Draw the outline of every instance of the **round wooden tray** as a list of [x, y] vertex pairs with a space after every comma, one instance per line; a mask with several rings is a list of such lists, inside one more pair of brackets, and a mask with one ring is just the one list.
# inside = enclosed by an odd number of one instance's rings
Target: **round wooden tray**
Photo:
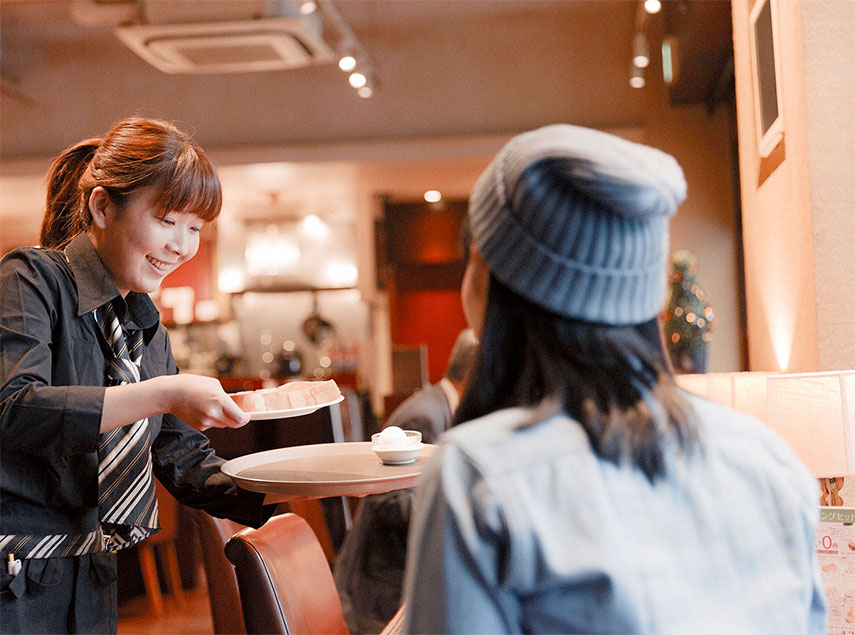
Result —
[[385, 465], [373, 451], [371, 442], [349, 442], [297, 446], [259, 452], [227, 461], [220, 469], [241, 487], [251, 491], [281, 495], [278, 500], [340, 496], [361, 496], [411, 487], [415, 485], [426, 461], [431, 457], [436, 447], [427, 443], [414, 462], [406, 465]]

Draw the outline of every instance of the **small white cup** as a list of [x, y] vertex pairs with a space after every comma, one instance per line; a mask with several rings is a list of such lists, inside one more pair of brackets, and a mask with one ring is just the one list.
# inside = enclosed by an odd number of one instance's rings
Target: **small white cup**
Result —
[[381, 440], [381, 436], [382, 432], [373, 434], [371, 438], [372, 444], [372, 449], [385, 465], [403, 465], [413, 463], [425, 445], [421, 442], [421, 431], [405, 430], [406, 435], [406, 439]]

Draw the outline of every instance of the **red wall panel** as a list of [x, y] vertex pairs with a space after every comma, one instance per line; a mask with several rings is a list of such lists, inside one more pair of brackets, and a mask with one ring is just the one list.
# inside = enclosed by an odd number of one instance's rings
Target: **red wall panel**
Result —
[[449, 355], [458, 334], [466, 325], [458, 290], [432, 290], [396, 294], [391, 317], [392, 341], [399, 346], [412, 346], [427, 345], [430, 382], [434, 383], [441, 378], [446, 368]]

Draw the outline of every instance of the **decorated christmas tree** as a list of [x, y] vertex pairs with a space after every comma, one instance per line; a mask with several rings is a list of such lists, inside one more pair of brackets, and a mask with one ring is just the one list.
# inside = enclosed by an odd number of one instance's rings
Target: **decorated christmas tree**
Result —
[[712, 337], [714, 313], [706, 300], [706, 294], [697, 283], [695, 271], [695, 257], [687, 251], [679, 251], [672, 254], [672, 264], [669, 279], [670, 300], [663, 316], [665, 337], [674, 371], [678, 373], [701, 373], [706, 371], [708, 347]]

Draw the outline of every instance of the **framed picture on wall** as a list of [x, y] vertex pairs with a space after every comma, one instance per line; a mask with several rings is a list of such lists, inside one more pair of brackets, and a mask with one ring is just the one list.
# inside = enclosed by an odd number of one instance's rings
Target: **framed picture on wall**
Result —
[[782, 111], [783, 103], [781, 92], [780, 48], [776, 8], [777, 0], [756, 0], [749, 14], [750, 26], [750, 36], [755, 114], [755, 127], [759, 154], [762, 159], [768, 157], [783, 143], [784, 135]]

